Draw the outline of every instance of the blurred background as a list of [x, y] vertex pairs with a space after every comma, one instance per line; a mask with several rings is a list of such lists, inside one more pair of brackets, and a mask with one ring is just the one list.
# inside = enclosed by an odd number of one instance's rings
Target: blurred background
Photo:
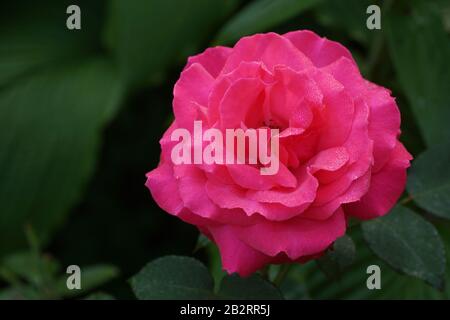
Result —
[[[0, 17], [0, 299], [109, 297], [133, 299], [127, 280], [152, 259], [168, 254], [193, 255], [207, 264], [216, 278], [221, 278], [220, 263], [215, 246], [198, 244], [198, 230], [159, 210], [144, 185], [146, 172], [156, 167], [159, 159], [159, 139], [172, 120], [172, 88], [188, 57], [214, 45], [232, 45], [242, 36], [259, 32], [274, 31], [280, 33], [301, 29], [310, 29], [349, 48], [366, 78], [392, 90], [402, 113], [402, 141], [414, 156], [435, 145], [450, 140], [450, 130], [446, 122], [450, 119], [450, 1], [300, 0], [128, 0], [104, 0], [88, 1], [44, 0], [33, 2], [20, 0], [3, 3]], [[361, 240], [360, 230], [352, 233], [357, 255], [355, 262], [336, 279], [331, 278], [310, 264], [291, 272], [283, 291], [288, 298], [449, 298], [449, 291], [440, 291], [410, 276], [400, 275], [389, 269], [383, 279], [386, 290], [375, 293], [365, 290], [365, 264], [378, 261]], [[74, 292], [65, 289], [66, 267], [73, 264], [79, 265], [85, 273], [85, 283], [82, 290]], [[368, 30], [366, 7], [375, 3], [381, 7], [381, 30]], [[66, 27], [67, 7], [74, 4], [81, 8], [81, 30], [70, 30]], [[445, 219], [433, 218], [446, 245], [450, 242], [450, 229]]]

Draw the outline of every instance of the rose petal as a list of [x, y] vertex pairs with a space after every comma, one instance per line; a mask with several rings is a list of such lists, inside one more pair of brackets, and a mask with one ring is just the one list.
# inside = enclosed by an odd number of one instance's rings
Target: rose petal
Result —
[[250, 275], [270, 262], [271, 258], [252, 248], [240, 240], [233, 232], [230, 226], [218, 226], [214, 227], [209, 227], [208, 229], [219, 248], [223, 267], [227, 272], [231, 274], [235, 272], [244, 277]]
[[228, 58], [232, 51], [232, 49], [228, 47], [220, 46], [215, 46], [217, 47], [208, 48], [203, 52], [197, 55], [189, 57], [186, 65], [184, 69], [188, 69], [192, 64], [197, 63], [201, 64], [206, 71], [214, 78], [218, 76], [222, 70], [227, 58]]
[[345, 233], [346, 226], [346, 222], [343, 210], [339, 209], [328, 219], [321, 221], [312, 220], [296, 217], [285, 221], [279, 222], [267, 221], [250, 226], [242, 227], [233, 226], [233, 229], [242, 241], [258, 251], [269, 256], [275, 256], [282, 252], [286, 253], [289, 258], [293, 260], [299, 259], [300, 257], [319, 253], [324, 250], [333, 242]]
[[410, 165], [411, 156], [400, 142], [397, 142], [396, 146], [392, 152], [388, 161], [383, 168], [372, 176], [370, 186], [368, 192], [358, 202], [350, 204], [345, 207], [345, 212], [360, 219], [369, 219], [384, 215], [390, 211], [397, 201], [404, 189], [406, 181], [406, 170]]
[[346, 57], [356, 65], [356, 64], [353, 60], [351, 53], [343, 46], [337, 42], [320, 37], [312, 31], [306, 30], [302, 30], [298, 31], [292, 31], [282, 36], [288, 39], [302, 52], [311, 60], [316, 67], [322, 67], [330, 64], [342, 57]]
[[268, 33], [266, 34], [258, 34], [248, 37], [244, 37], [239, 40], [234, 47], [232, 52], [227, 61], [222, 72], [225, 73], [229, 72], [237, 68], [242, 61], [251, 61], [262, 62], [270, 71], [277, 65], [284, 65], [298, 71], [311, 67], [312, 65], [311, 61], [293, 45], [290, 41], [275, 33]]
[[208, 103], [208, 99], [213, 83], [214, 79], [199, 63], [195, 63], [181, 73], [180, 78], [175, 85], [174, 90], [173, 108], [175, 116], [180, 126], [189, 128], [193, 126], [193, 121], [197, 120], [198, 110], [193, 102], [204, 107], [206, 107]]

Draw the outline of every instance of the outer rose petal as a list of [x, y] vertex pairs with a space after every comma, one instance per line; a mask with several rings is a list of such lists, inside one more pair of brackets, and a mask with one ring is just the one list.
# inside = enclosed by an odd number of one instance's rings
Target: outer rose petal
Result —
[[204, 51], [204, 52], [194, 56], [189, 57], [186, 65], [184, 70], [188, 69], [192, 64], [197, 63], [201, 64], [204, 68], [213, 78], [217, 78], [221, 71], [228, 57], [231, 53], [232, 49], [228, 47], [218, 46], [217, 47], [209, 48]]
[[367, 80], [363, 79], [357, 67], [353, 62], [346, 58], [342, 58], [322, 70], [330, 73], [337, 80], [342, 83], [351, 95], [356, 99], [360, 97], [370, 106], [369, 136], [374, 142], [374, 165], [373, 172], [377, 172], [387, 161], [391, 152], [396, 144], [400, 126], [400, 113], [394, 99], [390, 95], [390, 91], [384, 88], [371, 83]]
[[355, 66], [356, 64], [353, 60], [351, 53], [343, 46], [337, 42], [320, 37], [316, 34], [308, 30], [302, 30], [298, 31], [294, 31], [285, 34], [282, 36], [288, 39], [302, 52], [311, 60], [316, 67], [322, 67], [332, 63], [342, 57], [346, 57], [352, 61]]
[[316, 254], [324, 250], [333, 242], [345, 233], [346, 225], [346, 220], [343, 210], [339, 208], [329, 219], [320, 221], [305, 219], [297, 217], [281, 222], [266, 221], [251, 226], [241, 227], [233, 227], [235, 234], [245, 243], [257, 250], [269, 256], [274, 257], [283, 252], [292, 260], [296, 260], [304, 256]]
[[146, 175], [147, 179], [145, 186], [149, 189], [151, 193], [153, 198], [161, 208], [171, 214], [176, 215], [181, 211], [183, 207], [183, 203], [179, 195], [178, 186], [176, 181], [173, 175], [173, 171], [172, 164], [166, 163], [160, 163], [160, 165]]
[[230, 226], [216, 226], [207, 228], [218, 246], [220, 251], [223, 268], [229, 273], [237, 273], [241, 276], [248, 276], [270, 262], [271, 258], [245, 244], [234, 234]]
[[180, 126], [187, 128], [192, 127], [193, 121], [197, 119], [198, 110], [194, 106], [193, 101], [198, 105], [205, 107], [208, 105], [208, 97], [213, 84], [214, 78], [204, 69], [202, 65], [195, 63], [181, 73], [180, 78], [175, 85], [174, 90], [173, 108], [175, 116]]
[[398, 143], [397, 138], [400, 132], [400, 113], [394, 99], [390, 95], [389, 91], [381, 87], [370, 84], [370, 91], [366, 97], [367, 102], [370, 108], [369, 131], [369, 136], [374, 142], [374, 163], [373, 172], [376, 173], [382, 168], [389, 159], [389, 155]]
[[352, 203], [345, 206], [345, 212], [358, 218], [363, 219], [369, 219], [384, 215], [394, 206], [404, 189], [406, 181], [406, 170], [410, 165], [411, 156], [400, 142], [397, 142], [396, 146], [392, 152], [388, 161], [380, 171], [372, 175], [369, 190], [358, 202]]

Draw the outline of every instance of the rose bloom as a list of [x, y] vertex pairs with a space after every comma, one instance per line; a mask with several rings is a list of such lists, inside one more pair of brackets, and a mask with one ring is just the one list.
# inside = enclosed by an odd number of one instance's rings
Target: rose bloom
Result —
[[[167, 212], [195, 226], [219, 247], [224, 270], [246, 276], [269, 263], [304, 262], [318, 257], [338, 238], [345, 234], [348, 217], [370, 219], [385, 215], [395, 204], [405, 187], [406, 171], [412, 158], [398, 139], [400, 132], [400, 112], [389, 90], [363, 79], [349, 51], [340, 44], [321, 37], [310, 31], [295, 31], [282, 35], [274, 33], [258, 34], [240, 39], [233, 48], [214, 47], [190, 58], [174, 88], [173, 108], [175, 119], [160, 141], [162, 151], [159, 166], [147, 174], [147, 186], [158, 205]], [[279, 128], [279, 171], [274, 175], [261, 175], [257, 165], [241, 164], [188, 164], [174, 165], [171, 159], [172, 147], [179, 142], [171, 140], [171, 132], [178, 127], [192, 131], [195, 120], [202, 120], [204, 128], [217, 128], [222, 131], [228, 128]]]

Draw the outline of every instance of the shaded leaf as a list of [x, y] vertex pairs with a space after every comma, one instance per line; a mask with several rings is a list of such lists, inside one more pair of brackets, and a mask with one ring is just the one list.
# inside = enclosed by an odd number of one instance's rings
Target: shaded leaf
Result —
[[300, 1], [296, 0], [279, 0], [275, 1], [269, 0], [255, 0], [249, 4], [233, 17], [221, 30], [215, 41], [217, 43], [230, 43], [244, 36], [260, 32], [268, 31], [271, 28], [294, 17], [304, 11], [319, 3], [322, 0], [304, 0]]
[[[102, 12], [104, 8], [104, 1], [98, 1], [80, 0], [76, 1], [62, 0], [39, 1], [39, 14], [29, 8], [29, 3], [21, 1], [10, 1], [4, 4], [0, 17], [2, 24], [0, 31], [0, 77], [0, 86], [7, 84], [21, 76], [44, 69], [57, 64], [97, 51], [102, 23]], [[66, 8], [72, 4], [78, 4], [82, 9], [82, 29], [74, 32], [66, 28]]]
[[407, 189], [414, 201], [421, 207], [425, 209], [429, 212], [439, 217], [450, 219], [450, 143], [442, 143], [431, 148], [423, 153], [413, 161], [409, 174], [407, 185]]
[[26, 239], [23, 231], [25, 224], [31, 224], [38, 238], [44, 245], [49, 235], [63, 220], [68, 210], [79, 198], [93, 168], [95, 161], [101, 130], [117, 109], [122, 91], [121, 84], [111, 66], [103, 60], [95, 59], [86, 62], [72, 64], [66, 67], [25, 78], [0, 93], [0, 256], [26, 245]]
[[110, 11], [110, 19], [105, 32], [106, 41], [115, 54], [123, 77], [132, 85], [138, 85], [151, 82], [161, 78], [170, 64], [180, 57], [184, 59], [187, 55], [195, 53], [201, 43], [207, 40], [211, 33], [234, 7], [237, 1], [207, 0], [198, 0], [194, 1], [182, 0], [163, 1], [149, 0], [138, 0], [132, 1], [112, 0]]
[[450, 94], [450, 65], [447, 60], [450, 55], [450, 40], [445, 32], [440, 15], [438, 5], [430, 1], [417, 1], [411, 13], [407, 15], [391, 15], [387, 20], [387, 32], [390, 51], [399, 80], [406, 94], [426, 142], [429, 145], [450, 139], [450, 133], [447, 122], [450, 117]]
[[335, 278], [340, 276], [346, 268], [352, 264], [355, 258], [355, 245], [352, 239], [347, 235], [345, 235], [335, 241], [332, 247], [325, 253], [326, 254], [317, 260], [317, 262], [322, 271], [330, 278]]
[[[450, 299], [450, 287], [446, 285], [446, 290], [442, 292], [430, 286], [420, 279], [410, 276], [398, 273], [380, 259], [374, 255], [363, 240], [362, 233], [360, 228], [354, 228], [350, 234], [356, 245], [356, 257], [354, 262], [339, 279], [331, 279], [327, 277], [319, 270], [314, 262], [310, 262], [304, 265], [293, 266], [288, 276], [288, 280], [283, 283], [282, 290], [285, 297], [291, 299], [412, 299]], [[369, 276], [366, 272], [367, 267], [371, 265], [378, 265], [381, 270], [381, 290], [369, 290], [366, 285], [366, 281]], [[450, 262], [450, 229], [447, 227], [443, 227], [438, 230], [445, 241], [447, 254], [447, 262]], [[447, 264], [446, 282], [450, 282], [450, 268]]]
[[401, 206], [397, 206], [387, 215], [362, 224], [363, 235], [372, 250], [381, 258], [394, 268], [403, 272], [409, 275], [415, 276], [426, 281], [437, 288], [442, 288], [444, 284], [444, 276], [446, 263], [444, 246], [440, 237], [437, 231], [433, 225], [406, 207]]
[[279, 290], [271, 283], [263, 279], [257, 274], [251, 276], [246, 278], [242, 278], [235, 274], [224, 277], [221, 283], [219, 292], [217, 294], [220, 299], [241, 299], [243, 300], [248, 299], [267, 300], [282, 299], [282, 296]]
[[213, 281], [206, 267], [199, 261], [189, 257], [175, 256], [166, 256], [155, 260], [146, 265], [140, 272], [131, 279], [131, 285], [134, 292], [138, 299], [142, 300], [157, 299], [206, 299], [212, 297], [213, 291]]
[[344, 1], [340, 0], [326, 0], [320, 4], [315, 13], [321, 23], [329, 28], [336, 29], [341, 29], [345, 31], [353, 38], [364, 44], [367, 44], [375, 32], [366, 28], [366, 22], [369, 15], [366, 12], [367, 7], [373, 4], [373, 1], [369, 0], [348, 0]]

